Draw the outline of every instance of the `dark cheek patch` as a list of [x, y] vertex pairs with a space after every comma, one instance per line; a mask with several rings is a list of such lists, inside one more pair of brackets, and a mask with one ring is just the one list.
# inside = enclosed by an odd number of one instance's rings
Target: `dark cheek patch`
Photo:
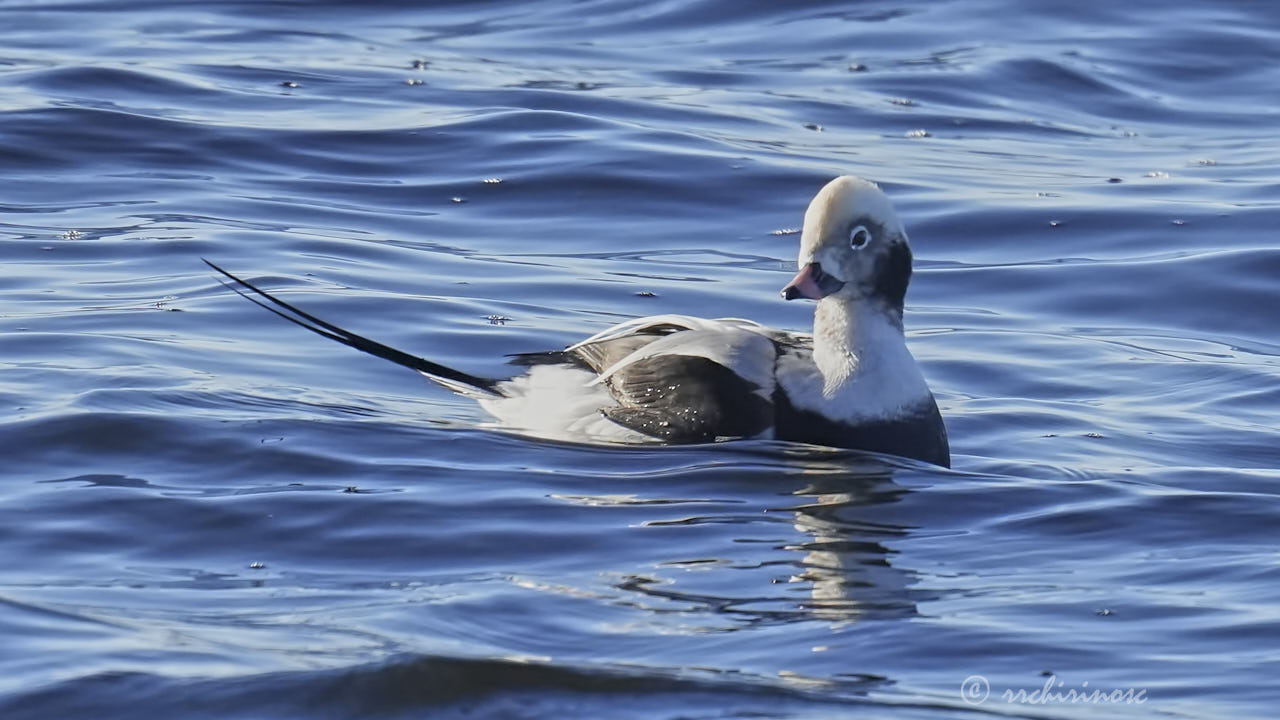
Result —
[[878, 260], [875, 270], [874, 293], [887, 301], [891, 306], [900, 308], [904, 305], [905, 295], [912, 271], [912, 254], [909, 246], [901, 242], [889, 244], [887, 253]]

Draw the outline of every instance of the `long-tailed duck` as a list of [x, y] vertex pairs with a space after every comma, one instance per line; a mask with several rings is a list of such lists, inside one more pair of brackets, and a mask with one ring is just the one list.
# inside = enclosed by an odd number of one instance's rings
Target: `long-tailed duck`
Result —
[[912, 255], [906, 234], [888, 198], [875, 183], [845, 175], [829, 182], [818, 192], [805, 213], [796, 275], [781, 292], [784, 299], [809, 298], [817, 301], [813, 335], [794, 334], [737, 318], [703, 319], [680, 315], [651, 316], [621, 323], [560, 351], [513, 356], [513, 362], [528, 369], [510, 380], [478, 377], [391, 348], [319, 319], [209, 262], [242, 296], [318, 334], [417, 371], [452, 390], [473, 397], [505, 427], [537, 435], [588, 441], [693, 443], [738, 438], [770, 438], [886, 453], [948, 466], [950, 459], [946, 430], [932, 393], [906, 345], [903, 330], [904, 299], [912, 269]]

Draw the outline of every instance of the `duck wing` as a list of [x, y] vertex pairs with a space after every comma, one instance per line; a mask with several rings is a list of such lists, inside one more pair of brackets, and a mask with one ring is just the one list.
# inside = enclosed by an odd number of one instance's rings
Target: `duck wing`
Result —
[[671, 323], [669, 315], [658, 322], [638, 323], [625, 334], [606, 334], [599, 339], [582, 342], [567, 351], [576, 354], [598, 374], [595, 384], [606, 385], [618, 406], [602, 408], [601, 412], [613, 422], [651, 437], [675, 443], [706, 442], [722, 438], [756, 437], [772, 431], [774, 416], [773, 406], [775, 343], [754, 324], [731, 319], [724, 321], [689, 318], [692, 322]]
[[771, 430], [774, 418], [773, 404], [758, 393], [759, 387], [723, 365], [701, 356], [659, 355], [632, 363], [609, 378], [608, 385], [619, 406], [602, 408], [602, 413], [613, 422], [646, 435], [674, 443], [710, 442], [718, 439], [756, 437]]

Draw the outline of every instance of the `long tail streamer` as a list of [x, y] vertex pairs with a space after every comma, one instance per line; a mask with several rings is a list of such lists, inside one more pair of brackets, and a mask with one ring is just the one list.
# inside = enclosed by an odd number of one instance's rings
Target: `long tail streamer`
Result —
[[434, 379], [446, 381], [496, 395], [501, 394], [494, 388], [499, 381], [476, 376], [406, 353], [331, 324], [291, 305], [245, 280], [202, 258], [206, 264], [235, 284], [223, 283], [243, 297], [287, 320], [320, 335], [361, 351], [428, 375]]

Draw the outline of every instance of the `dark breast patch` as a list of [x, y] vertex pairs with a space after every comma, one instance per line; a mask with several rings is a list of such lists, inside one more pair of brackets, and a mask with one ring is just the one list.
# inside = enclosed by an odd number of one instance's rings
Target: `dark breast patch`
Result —
[[896, 418], [853, 424], [839, 422], [812, 411], [794, 407], [782, 391], [775, 392], [774, 400], [777, 410], [775, 437], [779, 439], [875, 452], [916, 459], [945, 467], [950, 467], [949, 445], [944, 423], [934, 400], [930, 397], [908, 413]]

